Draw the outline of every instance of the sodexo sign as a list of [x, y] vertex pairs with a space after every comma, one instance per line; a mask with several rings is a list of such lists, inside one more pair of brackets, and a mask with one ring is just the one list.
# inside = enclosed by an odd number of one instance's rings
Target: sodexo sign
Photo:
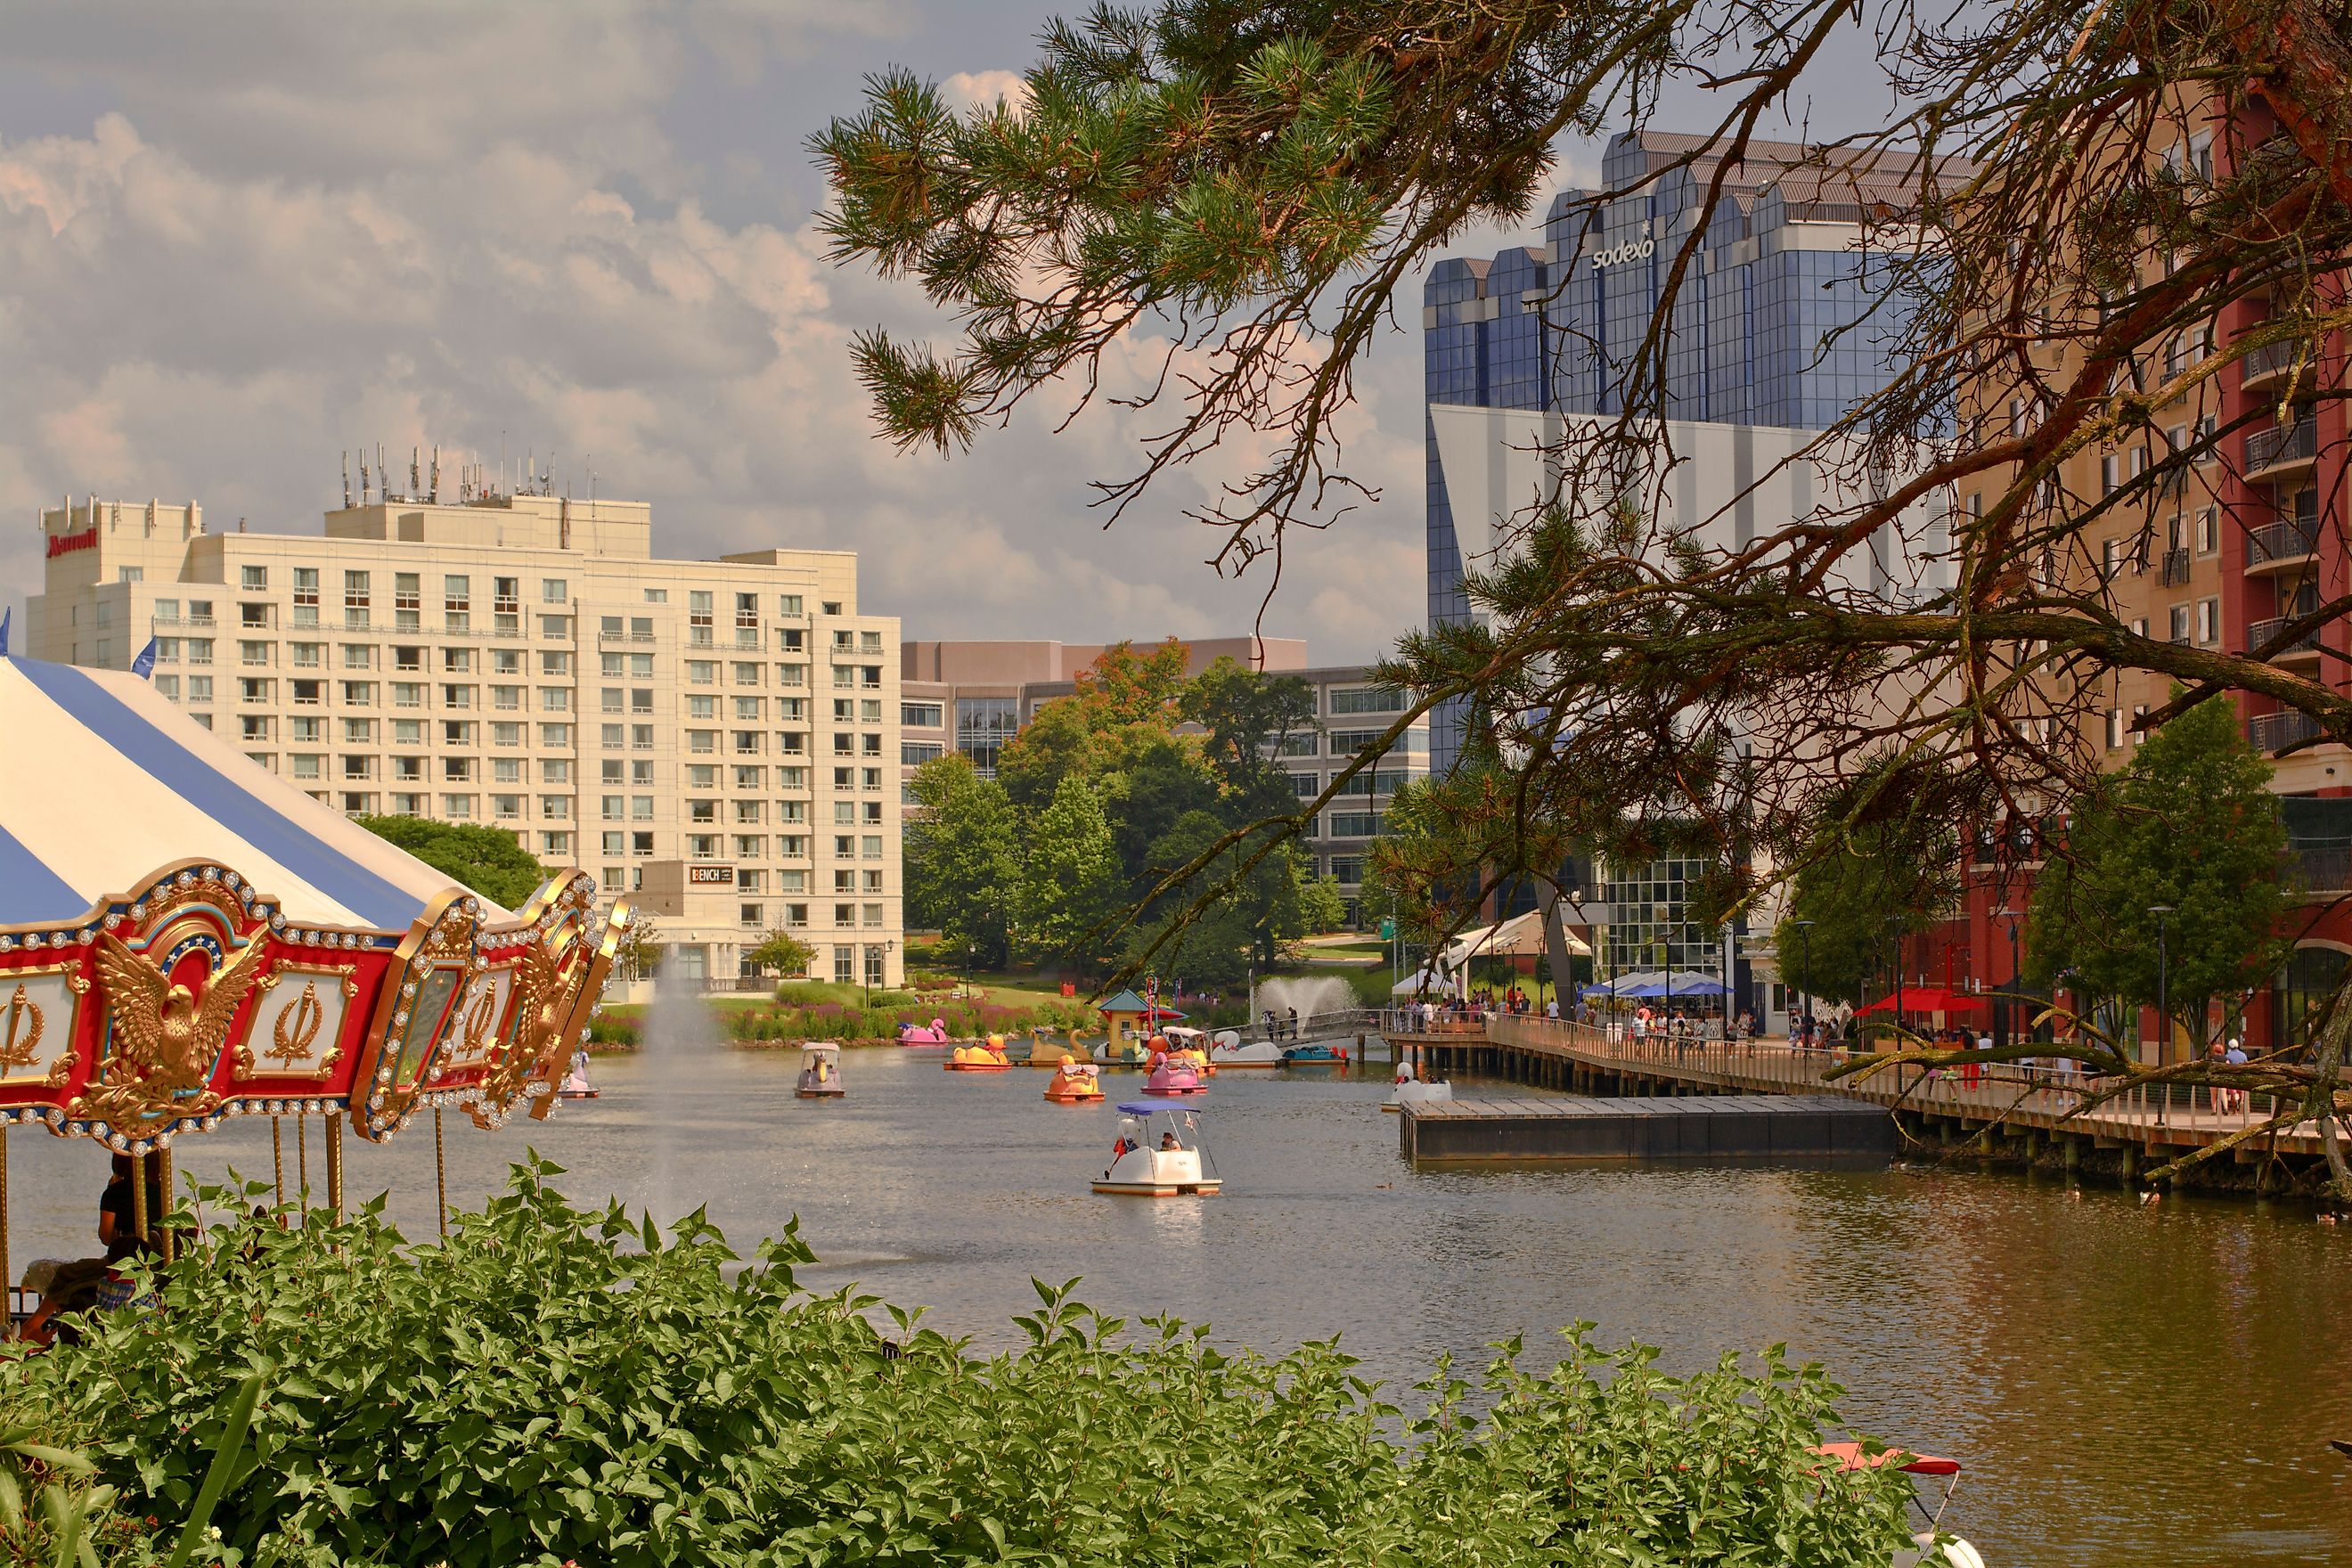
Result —
[[1598, 252], [1588, 258], [1592, 270], [1601, 270], [1631, 261], [1649, 259], [1654, 254], [1655, 241], [1646, 233], [1637, 240], [1629, 240], [1611, 248]]

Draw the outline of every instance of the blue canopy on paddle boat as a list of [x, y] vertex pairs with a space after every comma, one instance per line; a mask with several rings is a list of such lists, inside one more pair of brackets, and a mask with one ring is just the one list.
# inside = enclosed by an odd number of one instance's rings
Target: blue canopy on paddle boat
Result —
[[1119, 1112], [1131, 1115], [1149, 1115], [1160, 1111], [1181, 1111], [1189, 1113], [1197, 1113], [1206, 1109], [1204, 1105], [1190, 1100], [1170, 1099], [1118, 1103], [1116, 1108]]

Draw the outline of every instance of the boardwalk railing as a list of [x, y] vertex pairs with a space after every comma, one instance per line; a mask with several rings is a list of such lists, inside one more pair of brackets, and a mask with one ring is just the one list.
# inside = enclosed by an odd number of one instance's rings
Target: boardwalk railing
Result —
[[[1903, 1110], [2136, 1143], [2202, 1146], [2261, 1122], [2275, 1112], [2271, 1095], [2191, 1085], [2141, 1085], [2092, 1107], [2088, 1103], [2101, 1083], [2070, 1065], [1971, 1064], [1926, 1069], [1913, 1064], [1831, 1081], [1826, 1075], [1865, 1053], [1796, 1048], [1783, 1042], [1652, 1038], [1637, 1041], [1598, 1027], [1523, 1016], [1490, 1019], [1486, 1037], [1498, 1045], [1539, 1055], [1566, 1057], [1586, 1067], [1726, 1089], [1844, 1095]], [[2277, 1149], [2302, 1154], [2318, 1152], [2316, 1130], [2307, 1123], [2278, 1137]]]

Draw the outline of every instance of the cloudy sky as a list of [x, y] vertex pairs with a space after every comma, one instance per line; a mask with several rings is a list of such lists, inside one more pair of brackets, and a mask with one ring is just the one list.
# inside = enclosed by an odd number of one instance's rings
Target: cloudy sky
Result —
[[[65, 494], [201, 500], [214, 526], [305, 531], [340, 495], [340, 453], [362, 445], [540, 456], [574, 489], [651, 500], [662, 552], [692, 555], [777, 544], [857, 549], [868, 607], [902, 615], [908, 637], [1204, 635], [1246, 628], [1265, 584], [1220, 580], [1203, 563], [1210, 535], [1180, 514], [1218, 469], [1171, 483], [1107, 535], [1086, 481], [1127, 474], [1151, 416], [1096, 412], [1055, 437], [1045, 405], [956, 460], [898, 454], [873, 438], [845, 344], [859, 326], [920, 321], [908, 294], [827, 265], [809, 219], [823, 193], [804, 142], [833, 115], [854, 109], [862, 75], [898, 62], [968, 95], [988, 94], [1029, 59], [1047, 0], [541, 0], [368, 5], [6, 0], [0, 47], [0, 605], [37, 588], [37, 509]], [[1382, 487], [1381, 503], [1293, 546], [1265, 630], [1302, 637], [1328, 662], [1374, 657], [1423, 611], [1418, 332], [1378, 344], [1351, 444], [1351, 471]]]

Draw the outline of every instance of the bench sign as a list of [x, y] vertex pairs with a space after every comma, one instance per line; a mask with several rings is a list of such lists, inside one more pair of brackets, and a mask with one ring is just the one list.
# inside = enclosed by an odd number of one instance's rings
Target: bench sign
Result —
[[732, 886], [736, 869], [730, 865], [696, 865], [688, 868], [688, 879], [690, 885], [704, 886]]

